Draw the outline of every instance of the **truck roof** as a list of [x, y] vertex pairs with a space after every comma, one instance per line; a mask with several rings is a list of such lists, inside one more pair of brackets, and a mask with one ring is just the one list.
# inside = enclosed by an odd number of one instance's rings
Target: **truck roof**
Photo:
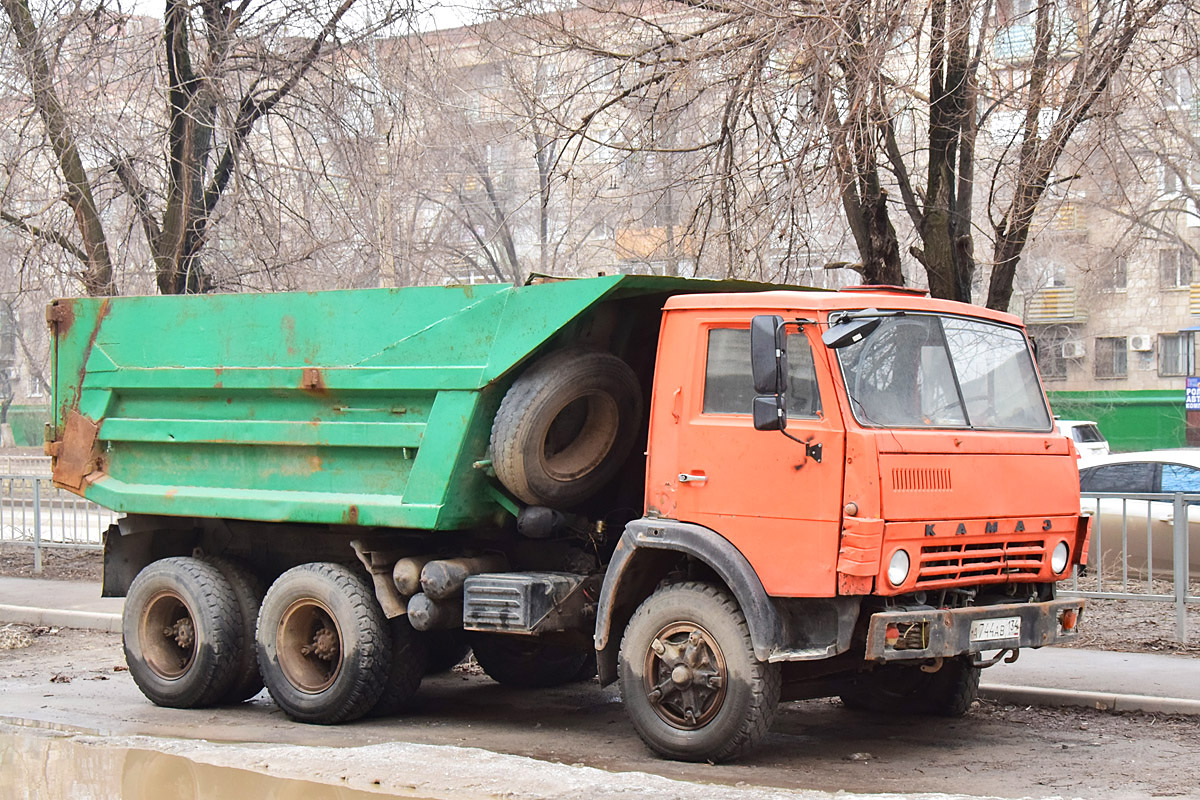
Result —
[[853, 287], [849, 290], [835, 291], [784, 290], [745, 293], [727, 293], [681, 294], [670, 297], [665, 304], [665, 309], [791, 309], [824, 312], [872, 308], [892, 310], [909, 310], [971, 316], [1018, 326], [1023, 325], [1017, 316], [976, 305], [921, 296], [911, 291]]

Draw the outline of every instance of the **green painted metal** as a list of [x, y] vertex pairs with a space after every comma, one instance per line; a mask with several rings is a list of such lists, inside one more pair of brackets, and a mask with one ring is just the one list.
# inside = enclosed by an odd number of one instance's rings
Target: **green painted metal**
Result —
[[549, 345], [593, 333], [595, 319], [617, 306], [620, 312], [607, 315], [610, 340], [623, 348], [654, 348], [654, 341], [632, 342], [633, 320], [655, 316], [670, 293], [777, 288], [756, 284], [626, 276], [614, 276], [525, 286], [430, 287], [307, 293], [57, 300], [53, 393], [53, 439], [61, 440], [73, 411], [98, 423], [99, 470], [89, 478], [84, 495], [114, 510], [135, 513], [448, 530], [487, 524], [515, 508], [485, 469], [493, 413], [522, 363]]
[[1104, 391], [1073, 391], [1047, 392], [1055, 416], [1067, 419], [1095, 419], [1113, 451], [1135, 451], [1185, 446], [1185, 427], [1184, 390]]

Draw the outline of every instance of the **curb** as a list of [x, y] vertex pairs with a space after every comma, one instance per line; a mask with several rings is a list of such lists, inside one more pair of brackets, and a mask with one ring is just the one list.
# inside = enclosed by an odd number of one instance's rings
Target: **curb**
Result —
[[50, 609], [0, 604], [0, 622], [17, 623], [61, 627], [87, 629], [117, 633], [122, 631], [121, 614]]
[[1017, 705], [1036, 705], [1066, 707], [1082, 707], [1111, 712], [1121, 712], [1136, 711], [1152, 713], [1191, 715], [1200, 715], [1200, 700], [1180, 699], [1089, 691], [1020, 687], [996, 684], [980, 686], [979, 694], [981, 698]]

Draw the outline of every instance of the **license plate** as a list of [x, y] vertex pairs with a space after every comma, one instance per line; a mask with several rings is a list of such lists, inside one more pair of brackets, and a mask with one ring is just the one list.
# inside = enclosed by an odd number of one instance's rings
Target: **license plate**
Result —
[[1020, 638], [1021, 621], [1020, 617], [975, 620], [971, 622], [970, 631], [970, 640], [974, 642]]

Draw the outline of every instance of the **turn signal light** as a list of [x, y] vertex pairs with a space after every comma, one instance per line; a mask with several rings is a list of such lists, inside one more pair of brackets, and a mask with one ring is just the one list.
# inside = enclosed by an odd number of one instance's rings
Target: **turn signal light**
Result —
[[1059, 616], [1059, 621], [1061, 628], [1065, 631], [1073, 631], [1078, 621], [1078, 611], [1075, 609], [1067, 609]]
[[894, 647], [900, 638], [900, 633], [898, 625], [894, 623], [887, 625], [885, 632], [885, 639], [887, 646]]

